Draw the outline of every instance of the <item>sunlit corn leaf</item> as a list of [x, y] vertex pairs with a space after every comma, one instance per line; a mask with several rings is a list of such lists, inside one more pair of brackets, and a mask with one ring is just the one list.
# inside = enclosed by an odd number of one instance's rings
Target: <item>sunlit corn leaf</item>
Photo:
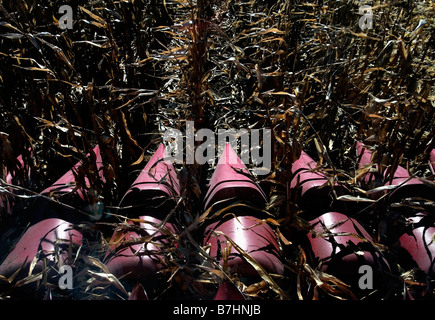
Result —
[[259, 295], [258, 294], [263, 292], [264, 293], [268, 291], [269, 289], [268, 285], [267, 285], [266, 281], [262, 280], [262, 281], [252, 284], [245, 288], [243, 292], [248, 295], [251, 296], [255, 297]]
[[388, 191], [396, 189], [399, 186], [395, 185], [385, 185], [387, 186], [382, 186], [369, 190], [365, 191], [365, 194], [368, 195], [375, 194], [382, 191]]
[[92, 286], [96, 286], [100, 284], [112, 284], [117, 288], [123, 293], [128, 296], [128, 294], [124, 287], [121, 283], [114, 275], [110, 273], [100, 272], [95, 272], [91, 270], [88, 270], [88, 274], [93, 277], [87, 280], [88, 286], [89, 289]]
[[45, 271], [44, 270], [36, 274], [32, 274], [24, 278], [17, 281], [14, 285], [14, 287], [21, 287], [31, 283], [39, 281], [43, 279], [43, 275]]
[[26, 67], [17, 65], [13, 65], [13, 67], [14, 67], [25, 70], [31, 71], [46, 72], [54, 76], [54, 75], [53, 71], [47, 68], [31, 67]]
[[81, 6], [78, 8], [87, 14], [92, 18], [98, 22], [93, 22], [93, 24], [99, 27], [107, 27], [107, 23], [104, 19], [93, 13], [85, 8]]
[[6, 34], [1, 34], [0, 36], [8, 39], [14, 40], [23, 38], [25, 35], [21, 33], [4, 33]]
[[60, 58], [70, 69], [74, 70], [74, 68], [72, 64], [66, 56], [62, 49], [57, 46], [52, 44], [47, 41], [43, 40], [45, 39], [38, 38], [38, 40], [49, 47], [55, 52], [56, 56]]
[[338, 199], [336, 200], [341, 201], [359, 202], [375, 203], [378, 201], [376, 200], [366, 198], [363, 198], [358, 196], [344, 195], [343, 195], [336, 198]]

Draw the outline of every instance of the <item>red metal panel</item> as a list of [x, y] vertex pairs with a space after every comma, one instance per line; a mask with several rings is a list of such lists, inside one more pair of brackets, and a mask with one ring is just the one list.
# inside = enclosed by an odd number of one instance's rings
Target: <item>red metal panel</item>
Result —
[[[239, 212], [237, 217], [216, 222], [207, 226], [205, 232], [204, 245], [210, 245], [210, 254], [229, 268], [231, 272], [237, 272], [244, 276], [258, 276], [257, 272], [241, 253], [233, 245], [227, 260], [222, 259], [222, 253], [228, 246], [228, 242], [224, 235], [213, 232], [221, 232], [228, 237], [268, 272], [279, 274], [283, 274], [284, 268], [280, 258], [279, 247], [274, 233], [271, 227], [257, 218], [253, 217], [251, 210], [245, 208], [243, 212]], [[247, 200], [252, 203], [264, 205], [267, 201], [264, 193], [256, 183], [248, 170], [229, 143], [227, 143], [210, 181], [210, 186], [205, 198], [205, 208], [209, 207], [216, 202], [233, 197], [237, 200]]]
[[[237, 245], [251, 256], [259, 264], [268, 272], [279, 274], [283, 274], [284, 268], [280, 258], [279, 247], [274, 233], [271, 227], [257, 218], [250, 216], [241, 216], [230, 220], [217, 222], [207, 226], [205, 233], [204, 245], [211, 245], [210, 255], [219, 260], [223, 266], [224, 262], [222, 258], [222, 251], [228, 247], [228, 242], [224, 235], [219, 235], [212, 232], [216, 231], [221, 232], [234, 241]], [[232, 246], [227, 262], [227, 265], [232, 272], [237, 272], [244, 276], [258, 276], [257, 272], [246, 260], [239, 251]]]
[[321, 263], [322, 270], [335, 275], [342, 279], [353, 281], [358, 278], [358, 271], [360, 266], [365, 265], [371, 266], [376, 270], [382, 271], [381, 267], [385, 268], [384, 271], [390, 269], [388, 263], [383, 256], [364, 240], [372, 241], [371, 237], [367, 232], [356, 220], [337, 212], [328, 212], [313, 220], [310, 223], [318, 235], [311, 233], [307, 234], [314, 255]]
[[145, 290], [141, 284], [136, 284], [129, 296], [128, 300], [148, 300], [148, 298], [147, 294]]
[[210, 186], [204, 200], [206, 210], [208, 208], [214, 203], [218, 201], [234, 197], [238, 200], [247, 200], [254, 204], [263, 205], [267, 202], [265, 194], [260, 188], [244, 164], [234, 151], [229, 143], [227, 143], [223, 152], [219, 159], [218, 163], [212, 176], [209, 184]]
[[[74, 175], [82, 164], [80, 160], [73, 168], [67, 172], [60, 178], [51, 186], [42, 191], [41, 194], [49, 196], [54, 195], [59, 195], [68, 194], [74, 191], [76, 187], [76, 181]], [[99, 147], [98, 145], [92, 150], [95, 154], [96, 158], [96, 164], [99, 175], [101, 180], [105, 181], [103, 173], [103, 165]], [[81, 200], [85, 201], [86, 198], [81, 187], [75, 191]], [[85, 183], [87, 187], [91, 186], [87, 177], [85, 177]]]
[[[23, 236], [19, 240], [13, 249], [5, 259], [0, 266], [0, 275], [9, 276], [22, 267], [24, 272], [27, 272], [29, 266], [39, 251], [41, 250], [40, 260], [44, 256], [49, 262], [54, 262], [56, 249], [60, 251], [60, 258], [63, 260], [67, 258], [67, 251], [64, 247], [71, 243], [80, 244], [82, 240], [82, 235], [78, 230], [71, 229], [72, 225], [68, 222], [64, 220], [53, 218], [43, 220], [27, 229]], [[41, 263], [38, 263], [34, 272], [41, 271]]]
[[433, 219], [425, 219], [426, 214], [422, 213], [414, 217], [409, 218], [413, 224], [412, 232], [403, 234], [399, 239], [400, 244], [411, 256], [413, 260], [417, 263], [418, 267], [428, 274], [431, 275], [435, 274], [435, 224], [433, 223]]
[[[176, 200], [172, 197], [178, 196], [180, 192], [178, 179], [175, 169], [170, 161], [165, 159], [167, 156], [165, 148], [162, 143], [146, 165], [121, 201], [120, 207], [125, 206], [130, 206], [134, 207], [127, 212], [134, 216], [151, 223], [140, 222], [137, 226], [141, 229], [140, 235], [137, 231], [115, 231], [110, 241], [112, 244], [110, 251], [106, 256], [107, 265], [111, 272], [118, 277], [136, 278], [145, 278], [154, 274], [162, 268], [162, 258], [159, 247], [153, 243], [168, 244], [163, 233], [157, 230], [156, 226], [161, 224], [162, 220], [155, 217], [156, 216], [163, 219], [168, 213], [168, 207], [174, 205], [175, 201], [170, 201], [169, 205], [165, 200]], [[174, 226], [169, 223], [165, 223], [165, 227], [172, 232], [176, 232]], [[146, 241], [142, 238], [153, 235], [152, 241]], [[137, 241], [140, 243], [132, 244], [126, 243], [126, 241]], [[142, 215], [145, 211], [148, 215]], [[132, 226], [133, 222], [129, 221]]]
[[334, 212], [326, 213], [315, 219], [309, 222], [314, 228], [315, 232], [320, 233], [328, 232], [333, 236], [328, 236], [324, 237], [315, 235], [310, 232], [308, 235], [313, 251], [316, 257], [325, 262], [323, 268], [326, 269], [328, 261], [340, 252], [345, 247], [350, 243], [357, 245], [362, 242], [358, 238], [351, 235], [339, 235], [342, 234], [350, 234], [361, 235], [366, 239], [371, 241], [372, 239], [370, 235], [365, 230], [357, 221], [340, 213]]
[[[290, 182], [290, 187], [293, 193], [298, 193], [297, 201], [302, 209], [318, 211], [326, 208], [330, 208], [333, 199], [332, 190], [334, 189], [338, 195], [342, 194], [346, 192], [345, 188], [336, 183], [332, 186], [325, 172], [316, 169], [317, 163], [307, 154], [302, 150], [299, 158], [292, 165], [292, 178]], [[313, 199], [317, 199], [314, 202]]]
[[313, 188], [318, 188], [327, 184], [328, 180], [325, 176], [325, 174], [320, 171], [314, 171], [318, 164], [309, 156], [303, 151], [301, 151], [301, 155], [292, 165], [292, 172], [294, 176], [291, 181], [290, 187], [293, 189], [297, 188], [301, 188], [301, 194], [302, 196], [309, 190]]
[[[165, 236], [162, 232], [158, 231], [156, 226], [160, 225], [162, 221], [153, 217], [147, 216], [138, 217], [146, 222], [140, 222], [138, 226], [141, 228], [141, 233], [134, 231], [115, 231], [110, 241], [112, 247], [106, 255], [105, 263], [111, 272], [118, 277], [139, 279], [148, 277], [154, 274], [162, 268], [162, 258], [160, 248], [153, 243], [159, 243], [167, 246], [168, 242], [165, 240]], [[175, 233], [175, 228], [168, 223], [164, 227]], [[143, 238], [153, 235], [153, 237], [147, 241]], [[140, 242], [135, 244], [127, 244], [132, 241]], [[133, 223], [129, 221], [129, 224], [133, 225]], [[151, 222], [153, 225], [147, 222]]]
[[434, 174], [435, 176], [435, 149], [433, 149], [430, 154], [430, 167], [433, 175]]
[[398, 166], [396, 171], [395, 171], [391, 180], [386, 183], [386, 185], [399, 185], [403, 183], [403, 184], [408, 186], [411, 185], [423, 185], [423, 182], [417, 179], [413, 178], [409, 179], [410, 175], [407, 170], [403, 167], [402, 166]]
[[[16, 160], [17, 160], [16, 163], [17, 167], [16, 168], [20, 170], [24, 169], [24, 162], [22, 158], [22, 155], [19, 155]], [[8, 170], [7, 172], [6, 179], [6, 183], [11, 184], [13, 183], [13, 175], [12, 171], [16, 171], [14, 170]]]
[[[419, 196], [429, 198], [435, 198], [435, 193], [432, 189], [425, 186], [423, 182], [415, 178], [411, 178], [411, 177], [407, 170], [403, 166], [398, 166], [396, 170], [392, 175], [390, 173], [390, 178], [386, 179], [386, 172], [384, 172], [384, 185], [390, 185], [401, 186], [391, 192], [390, 197], [393, 200], [397, 200], [404, 197], [408, 197]], [[357, 148], [359, 153], [361, 157], [359, 164], [360, 167], [366, 165], [368, 165], [371, 161], [371, 153], [361, 142], [357, 142]], [[370, 175], [366, 175], [364, 178], [368, 184], [373, 177]]]
[[176, 170], [170, 161], [165, 159], [167, 156], [165, 148], [162, 143], [136, 179], [121, 201], [120, 206], [123, 207], [132, 206], [137, 216], [143, 213], [143, 207], [147, 207], [148, 214], [153, 215], [148, 210], [155, 210], [157, 214], [168, 214], [168, 206], [173, 206], [175, 202], [175, 197], [180, 195], [180, 188]]
[[246, 300], [242, 293], [240, 291], [234, 284], [229, 281], [224, 281], [218, 288], [217, 292], [214, 298], [214, 300]]

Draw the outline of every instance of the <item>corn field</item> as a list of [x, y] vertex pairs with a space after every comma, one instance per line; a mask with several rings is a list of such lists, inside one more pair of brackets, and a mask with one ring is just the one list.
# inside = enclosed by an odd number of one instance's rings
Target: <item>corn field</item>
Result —
[[[178, 235], [169, 234], [168, 243], [161, 248], [165, 265], [152, 278], [140, 281], [151, 300], [208, 300], [213, 298], [220, 283], [228, 280], [250, 300], [434, 299], [435, 280], [407, 260], [397, 246], [398, 237], [406, 226], [406, 217], [423, 210], [435, 218], [435, 197], [402, 197], [391, 202], [385, 197], [373, 198], [380, 185], [362, 179], [369, 169], [359, 167], [356, 141], [364, 142], [373, 152], [371, 160], [386, 181], [399, 166], [405, 167], [412, 176], [421, 178], [435, 196], [435, 175], [428, 164], [430, 150], [435, 149], [435, 3], [431, 1], [314, 1], [282, 0], [272, 1], [196, 0], [133, 0], [127, 1], [82, 0], [69, 3], [55, 0], [5, 0], [0, 3], [0, 197], [14, 200], [12, 215], [0, 206], [0, 263], [31, 223], [44, 214], [54, 214], [68, 210], [76, 216], [75, 228], [83, 233], [84, 242], [69, 249], [69, 258], [74, 261], [74, 288], [62, 291], [58, 285], [59, 273], [55, 266], [22, 278], [0, 276], [0, 299], [41, 298], [90, 300], [127, 299], [135, 284], [114, 276], [103, 262], [113, 231], [130, 227], [119, 203], [170, 127], [184, 132], [187, 121], [194, 121], [196, 130], [207, 128], [217, 133], [221, 129], [271, 129], [271, 167], [269, 173], [255, 177], [269, 200], [261, 213], [262, 221], [274, 230], [283, 257], [284, 275], [271, 274], [258, 267], [258, 277], [246, 279], [230, 272], [209, 256], [202, 243], [203, 231], [211, 215], [201, 205], [215, 165], [175, 164], [180, 180], [181, 195], [171, 216], [184, 230]], [[392, 270], [382, 284], [370, 293], [354, 292], [353, 287], [338, 275], [323, 272], [306, 248], [305, 234], [311, 230], [307, 220], [315, 213], [300, 205], [298, 195], [290, 191], [292, 164], [300, 157], [302, 150], [315, 159], [317, 168], [327, 171], [332, 182], [345, 188], [347, 196], [331, 193], [329, 207], [359, 220], [373, 239], [373, 245], [389, 259]], [[52, 213], [34, 210], [42, 192], [79, 161], [83, 164], [75, 176], [77, 185], [87, 188], [86, 208], [51, 198]], [[63, 13], [58, 10], [65, 3], [73, 10], [69, 28], [62, 27]], [[101, 148], [103, 180], [97, 172], [93, 150], [96, 144]], [[359, 9], [364, 5], [371, 5], [371, 28], [360, 26], [367, 23]], [[222, 216], [235, 213], [236, 207], [230, 206], [217, 212]], [[6, 184], [6, 168], [13, 172], [14, 183]], [[15, 160], [21, 155], [25, 166], [18, 167]]]

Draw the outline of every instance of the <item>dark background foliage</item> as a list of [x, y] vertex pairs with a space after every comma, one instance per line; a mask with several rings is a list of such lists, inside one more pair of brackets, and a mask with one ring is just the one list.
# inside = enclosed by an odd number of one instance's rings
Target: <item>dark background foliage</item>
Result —
[[[283, 234], [291, 234], [293, 229], [301, 229], [300, 210], [287, 191], [293, 163], [302, 149], [334, 173], [335, 180], [346, 184], [354, 195], [360, 195], [361, 183], [357, 178], [355, 141], [360, 140], [375, 148], [374, 161], [382, 171], [392, 172], [400, 164], [416, 175], [430, 178], [427, 151], [435, 147], [434, 66], [434, 5], [427, 1], [396, 1], [370, 3], [374, 9], [374, 29], [363, 31], [358, 26], [360, 1], [232, 1], [200, 0], [196, 2], [171, 0], [95, 1], [58, 1], [6, 0], [0, 5], [0, 125], [2, 149], [0, 168], [13, 167], [15, 159], [21, 153], [32, 177], [23, 183], [30, 191], [39, 192], [50, 185], [80, 159], [86, 163], [81, 175], [90, 177], [91, 189], [100, 190], [91, 202], [104, 202], [106, 212], [113, 210], [161, 140], [166, 128], [185, 128], [185, 120], [194, 120], [196, 129], [204, 127], [214, 130], [233, 128], [272, 128], [273, 161], [271, 174], [259, 178], [270, 199], [269, 209]], [[186, 166], [186, 185], [187, 213], [192, 217], [201, 214], [194, 191], [197, 183], [203, 195], [213, 167]], [[389, 220], [387, 207], [381, 205], [367, 220], [376, 240], [384, 237], [378, 225]], [[94, 164], [86, 156], [96, 144], [101, 146], [106, 184], [95, 177]], [[63, 3], [73, 7], [73, 29], [60, 29], [57, 22], [63, 14], [58, 11]], [[296, 247], [290, 246], [288, 260], [290, 265], [301, 263], [303, 255]], [[314, 295], [306, 285], [298, 292], [307, 297]], [[195, 282], [200, 271], [195, 270], [185, 278]], [[296, 298], [294, 283], [288, 285], [289, 296]], [[175, 284], [177, 295], [187, 290], [185, 286]], [[15, 176], [24, 180], [28, 172], [16, 171]], [[1, 222], [6, 226], [9, 220], [2, 211]], [[424, 19], [425, 25], [416, 28]], [[87, 298], [102, 297], [90, 294]]]

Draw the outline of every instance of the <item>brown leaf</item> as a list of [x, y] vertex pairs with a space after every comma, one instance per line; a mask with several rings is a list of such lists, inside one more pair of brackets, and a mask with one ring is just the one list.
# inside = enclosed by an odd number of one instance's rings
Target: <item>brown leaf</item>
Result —
[[244, 250], [234, 241], [229, 237], [222, 232], [218, 231], [213, 231], [215, 234], [224, 236], [229, 242], [245, 259], [258, 273], [261, 277], [269, 286], [273, 291], [279, 295], [282, 300], [288, 300], [288, 296], [279, 286], [273, 279], [265, 269], [250, 255]]
[[81, 10], [87, 14], [95, 20], [98, 21], [100, 26], [103, 27], [107, 27], [107, 23], [104, 19], [93, 13], [85, 8], [81, 6], [79, 6], [80, 10]]

